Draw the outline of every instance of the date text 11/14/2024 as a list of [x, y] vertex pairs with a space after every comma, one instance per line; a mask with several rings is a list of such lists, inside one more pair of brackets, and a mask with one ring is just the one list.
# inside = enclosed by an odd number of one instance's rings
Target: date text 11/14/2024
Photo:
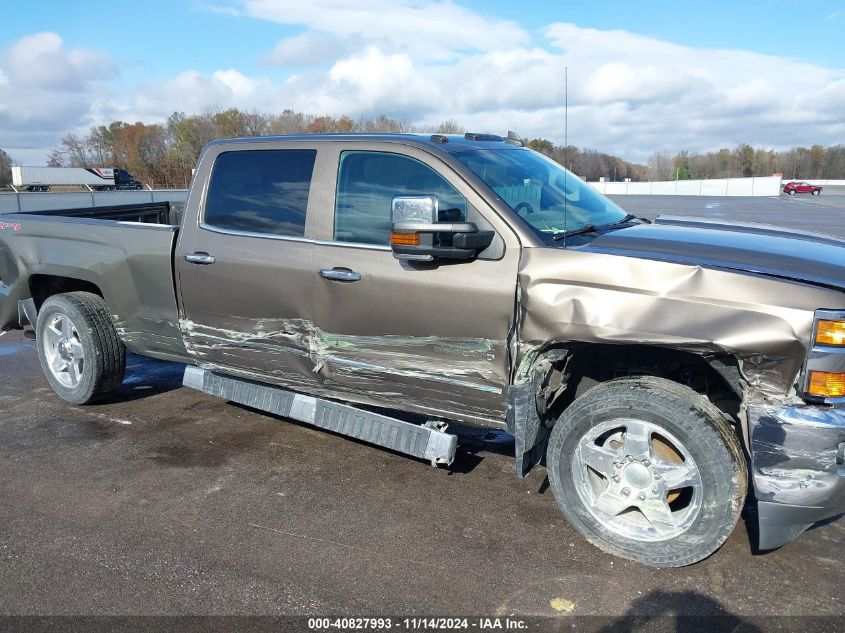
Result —
[[410, 617], [401, 618], [379, 617], [343, 617], [339, 618], [311, 618], [308, 622], [308, 628], [313, 631], [330, 630], [350, 631], [355, 630], [368, 630], [383, 631], [393, 629], [407, 631], [428, 631], [461, 630], [494, 631], [504, 630], [521, 631], [528, 631], [528, 623], [521, 619], [508, 617], [503, 618], [497, 617], [457, 618], [435, 617]]

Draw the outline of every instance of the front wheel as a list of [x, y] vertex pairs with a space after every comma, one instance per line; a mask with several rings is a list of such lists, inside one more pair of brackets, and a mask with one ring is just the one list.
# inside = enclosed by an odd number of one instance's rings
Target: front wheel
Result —
[[816, 189], [815, 188], [812, 192], [813, 197], [814, 196], [816, 196], [820, 195], [820, 190]]
[[787, 192], [789, 194], [787, 195], [794, 196], [796, 194], [796, 190], [792, 189]]
[[719, 410], [698, 393], [671, 381], [648, 376], [611, 381], [598, 385], [577, 399], [563, 414], [552, 430], [547, 451], [550, 486], [565, 517], [590, 542], [610, 553], [656, 567], [677, 567], [691, 564], [707, 557], [720, 547], [736, 525], [744, 502], [747, 484], [746, 466], [739, 440]]
[[110, 320], [108, 311], [102, 298], [89, 292], [72, 292], [52, 296], [46, 300], [39, 311], [36, 328], [37, 348], [42, 369], [50, 385], [62, 399], [75, 404], [85, 404], [104, 397], [117, 390], [122, 383], [125, 370], [125, 350]]

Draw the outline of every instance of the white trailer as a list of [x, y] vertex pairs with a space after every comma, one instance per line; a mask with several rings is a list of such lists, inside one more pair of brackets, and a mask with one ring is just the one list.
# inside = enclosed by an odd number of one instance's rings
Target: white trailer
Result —
[[29, 191], [50, 191], [50, 186], [59, 185], [66, 185], [87, 186], [96, 190], [131, 189], [142, 189], [142, 184], [129, 174], [126, 170], [109, 168], [80, 168], [58, 167], [12, 166], [12, 185]]

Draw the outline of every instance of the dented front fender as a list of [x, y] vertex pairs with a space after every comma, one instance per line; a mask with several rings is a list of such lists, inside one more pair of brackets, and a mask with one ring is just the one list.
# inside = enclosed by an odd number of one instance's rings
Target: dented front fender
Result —
[[528, 248], [523, 251], [519, 275], [518, 344], [515, 380], [524, 379], [537, 351], [554, 342], [571, 342], [648, 345], [702, 354], [731, 355], [738, 360], [750, 390], [762, 398], [783, 398], [792, 390], [803, 363], [811, 335], [814, 312], [817, 308], [845, 306], [845, 294], [830, 289], [756, 274], [574, 250]]

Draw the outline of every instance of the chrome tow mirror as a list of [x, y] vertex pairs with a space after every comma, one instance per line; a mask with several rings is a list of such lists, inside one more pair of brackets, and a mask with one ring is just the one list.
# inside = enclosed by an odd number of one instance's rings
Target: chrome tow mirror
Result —
[[474, 223], [466, 222], [438, 222], [439, 211], [437, 195], [425, 195], [423, 196], [401, 196], [393, 198], [391, 218], [391, 246], [394, 256], [398, 259], [429, 261], [436, 259], [468, 260], [473, 258], [482, 250], [491, 244], [495, 234], [491, 231], [479, 231]]

